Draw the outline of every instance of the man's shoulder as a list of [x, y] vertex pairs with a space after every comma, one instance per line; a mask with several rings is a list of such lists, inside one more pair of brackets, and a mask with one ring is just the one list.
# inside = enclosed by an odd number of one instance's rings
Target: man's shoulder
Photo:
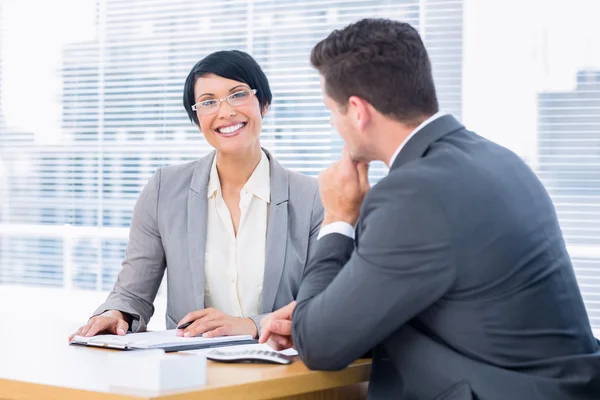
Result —
[[434, 185], [436, 180], [444, 179], [438, 173], [434, 173], [426, 163], [420, 162], [413, 162], [399, 168], [393, 169], [389, 171], [388, 175], [384, 177], [375, 184], [369, 192], [369, 194], [373, 194], [377, 196], [383, 196], [387, 197], [395, 193], [399, 194], [408, 192], [417, 195], [421, 192], [426, 191]]

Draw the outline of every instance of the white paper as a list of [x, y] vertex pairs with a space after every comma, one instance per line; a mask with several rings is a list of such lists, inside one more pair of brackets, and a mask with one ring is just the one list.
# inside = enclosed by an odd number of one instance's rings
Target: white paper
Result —
[[116, 335], [101, 335], [90, 337], [75, 336], [72, 342], [94, 345], [100, 345], [105, 344], [117, 346], [126, 346], [130, 348], [148, 349], [157, 348], [165, 348], [182, 345], [193, 344], [200, 344], [223, 343], [244, 340], [252, 340], [251, 335], [224, 336], [212, 338], [196, 337], [180, 337], [176, 335], [176, 329], [171, 330], [133, 333], [124, 336]]

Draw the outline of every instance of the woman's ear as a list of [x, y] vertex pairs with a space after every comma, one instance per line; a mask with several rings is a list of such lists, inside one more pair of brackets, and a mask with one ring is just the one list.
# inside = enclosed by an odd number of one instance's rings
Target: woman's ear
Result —
[[267, 103], [266, 102], [261, 111], [261, 115], [263, 119], [266, 115], [269, 109], [269, 104]]

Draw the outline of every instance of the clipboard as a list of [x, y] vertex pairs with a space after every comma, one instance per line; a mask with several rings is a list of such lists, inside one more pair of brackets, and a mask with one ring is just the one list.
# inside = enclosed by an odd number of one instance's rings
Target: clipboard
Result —
[[194, 337], [182, 337], [176, 336], [176, 330], [133, 333], [122, 336], [118, 335], [101, 335], [90, 337], [75, 336], [69, 344], [75, 345], [106, 348], [120, 350], [162, 349], [166, 352], [171, 352], [229, 346], [253, 344], [259, 343], [249, 335], [225, 336], [212, 338]]

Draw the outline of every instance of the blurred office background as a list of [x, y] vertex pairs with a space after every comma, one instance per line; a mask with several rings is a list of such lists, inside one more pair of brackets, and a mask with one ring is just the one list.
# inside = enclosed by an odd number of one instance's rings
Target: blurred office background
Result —
[[[592, 325], [600, 335], [600, 29], [595, 17], [600, 14], [598, 0], [304, 0], [0, 0], [0, 316], [29, 314], [83, 323], [112, 287], [124, 254], [133, 204], [147, 179], [158, 167], [192, 161], [211, 151], [198, 130], [189, 122], [181, 104], [183, 82], [190, 69], [201, 57], [220, 49], [242, 49], [252, 54], [263, 67], [272, 85], [275, 100], [264, 123], [262, 142], [287, 167], [314, 176], [338, 157], [341, 141], [329, 125], [329, 114], [322, 104], [318, 76], [309, 63], [309, 50], [332, 30], [364, 17], [385, 17], [409, 22], [421, 32], [431, 57], [441, 108], [463, 121], [469, 128], [514, 150], [530, 164], [548, 188], [557, 208]], [[160, 291], [151, 328], [164, 327], [164, 289]], [[371, 170], [374, 183], [387, 172], [380, 163]]]

